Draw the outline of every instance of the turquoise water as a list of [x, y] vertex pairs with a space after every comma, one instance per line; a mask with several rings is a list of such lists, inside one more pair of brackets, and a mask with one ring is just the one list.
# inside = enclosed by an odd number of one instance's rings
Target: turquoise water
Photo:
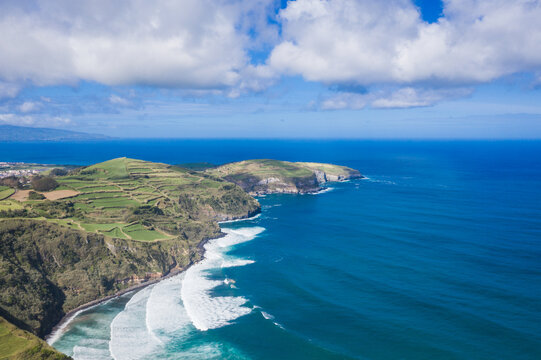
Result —
[[221, 225], [229, 235], [208, 245], [208, 259], [182, 275], [82, 312], [58, 336], [53, 345], [78, 359], [154, 359], [159, 358], [304, 359], [541, 359], [541, 142], [370, 142], [336, 141], [131, 141], [84, 144], [17, 144], [8, 151], [7, 145], [0, 145], [0, 155], [6, 160], [76, 163], [89, 163], [116, 156], [128, 156], [172, 163], [206, 161], [218, 163], [256, 157], [333, 162], [357, 168], [369, 179], [330, 184], [327, 192], [316, 195], [273, 195], [260, 198], [263, 210], [257, 219]]

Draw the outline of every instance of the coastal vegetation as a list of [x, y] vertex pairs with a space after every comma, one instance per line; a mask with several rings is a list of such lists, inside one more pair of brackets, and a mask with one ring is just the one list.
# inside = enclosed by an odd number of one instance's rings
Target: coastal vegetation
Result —
[[354, 178], [361, 178], [362, 176], [358, 171], [347, 167], [329, 164], [298, 162], [292, 162], [264, 159], [259, 160], [249, 160], [227, 164], [220, 166], [208, 169], [205, 172], [234, 183], [238, 185], [251, 194], [258, 195], [272, 193], [301, 193], [316, 192], [322, 189], [321, 185], [329, 181], [342, 181]]
[[[38, 178], [39, 182], [31, 181], [34, 190], [18, 190], [14, 196], [24, 194], [20, 201], [11, 198], [0, 202], [0, 313], [16, 325], [39, 336], [46, 335], [65, 313], [81, 305], [183, 268], [199, 258], [198, 244], [221, 235], [217, 221], [251, 216], [260, 210], [259, 203], [237, 186], [226, 181], [178, 167], [124, 158], [120, 158], [72, 171], [63, 176]], [[48, 200], [53, 193], [58, 196], [53, 200]]]
[[[200, 259], [202, 245], [206, 240], [222, 236], [218, 221], [251, 217], [260, 211], [260, 204], [247, 193], [300, 192], [318, 191], [323, 181], [342, 180], [361, 176], [356, 170], [324, 164], [294, 163], [271, 160], [254, 160], [217, 166], [209, 164], [194, 164], [184, 167], [124, 158], [118, 158], [87, 167], [51, 170], [48, 175], [37, 175], [21, 188], [0, 187], [0, 195], [6, 195], [0, 202], [0, 315], [15, 326], [43, 338], [65, 314], [83, 305], [159, 279], [165, 275], [178, 272]], [[30, 348], [48, 349], [38, 342]]]
[[71, 358], [57, 351], [51, 347], [43, 340], [28, 332], [18, 328], [0, 316], [0, 359], [19, 360], [30, 360], [34, 359], [38, 360], [60, 360], [69, 359]]
[[7, 186], [1, 186], [0, 184], [0, 200], [3, 200], [7, 198], [12, 195], [15, 191], [15, 190]]

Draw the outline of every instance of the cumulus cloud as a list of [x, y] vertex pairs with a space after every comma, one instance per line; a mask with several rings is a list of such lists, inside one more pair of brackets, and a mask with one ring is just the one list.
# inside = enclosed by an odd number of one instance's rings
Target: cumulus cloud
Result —
[[300, 0], [290, 3], [280, 14], [283, 24], [284, 40], [274, 48], [269, 60], [271, 66], [283, 72], [303, 75], [307, 80], [335, 83], [356, 81], [360, 84], [389, 83], [410, 84], [426, 82], [436, 82], [449, 85], [485, 82], [513, 73], [541, 69], [541, 2], [533, 0], [449, 0], [445, 1], [444, 16], [438, 22], [430, 24], [423, 21], [418, 10], [411, 1], [403, 0], [378, 1], [370, 0]]
[[[244, 1], [208, 0], [187, 0], [180, 2], [163, 0], [151, 1], [128, 0], [117, 2], [99, 0], [87, 2], [76, 2], [68, 0], [44, 1], [12, 1], [6, 0], [0, 6], [0, 79], [13, 82], [29, 81], [35, 85], [72, 84], [84, 79], [108, 85], [134, 85], [139, 84], [166, 87], [205, 89], [231, 88], [242, 82], [241, 72], [251, 63], [247, 51], [258, 39], [247, 35], [251, 28], [261, 28], [258, 13], [267, 11], [271, 0]], [[271, 31], [258, 30], [266, 40], [272, 38]]]
[[[355, 84], [366, 87], [388, 85], [405, 87], [389, 97], [371, 101], [373, 107], [395, 107], [424, 106], [439, 101], [447, 95], [453, 97], [462, 92], [462, 87], [488, 82], [512, 74], [524, 72], [540, 72], [541, 65], [541, 2], [536, 0], [444, 0], [444, 16], [437, 22], [430, 24], [422, 20], [418, 9], [410, 0], [392, 0], [386, 1], [364, 0], [298, 0], [289, 4], [279, 15], [283, 25], [283, 39], [271, 52], [268, 63], [276, 72], [303, 76], [306, 80], [320, 82], [332, 86], [343, 84]], [[321, 104], [325, 108], [361, 108], [367, 100], [364, 94], [346, 93], [335, 95]], [[421, 89], [431, 86], [435, 89], [445, 87], [449, 89], [428, 91]]]
[[[469, 94], [471, 87], [513, 74], [530, 73], [541, 76], [541, 0], [444, 0], [443, 16], [435, 23], [425, 23], [412, 0], [305, 0], [289, 1], [273, 20], [278, 0], [211, 0], [157, 1], [126, 0], [113, 2], [106, 0], [79, 2], [68, 0], [3, 0], [0, 7], [0, 97], [15, 97], [23, 84], [43, 85], [74, 84], [82, 80], [109, 85], [143, 85], [179, 89], [187, 94], [239, 96], [244, 93], [264, 90], [282, 76], [302, 76], [305, 80], [319, 82], [339, 91], [320, 103], [321, 108], [329, 109], [375, 107], [380, 108], [426, 106], [445, 99]], [[109, 98], [109, 105], [122, 105], [127, 99], [114, 95]], [[393, 91], [373, 90], [387, 87]]]

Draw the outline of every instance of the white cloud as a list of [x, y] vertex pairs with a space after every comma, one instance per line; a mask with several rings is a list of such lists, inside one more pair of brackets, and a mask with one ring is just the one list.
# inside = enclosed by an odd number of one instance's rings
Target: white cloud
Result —
[[298, 0], [289, 4], [280, 14], [283, 25], [283, 41], [275, 47], [267, 63], [277, 71], [293, 75], [302, 75], [305, 79], [329, 84], [354, 83], [363, 85], [396, 84], [406, 86], [424, 85], [429, 84], [452, 87], [488, 82], [511, 73], [541, 71], [541, 2], [534, 0], [445, 0], [444, 16], [436, 23], [429, 24], [421, 20], [418, 10], [411, 1], [403, 0], [380, 1], [372, 0]]
[[22, 103], [18, 108], [20, 112], [25, 113], [33, 112], [41, 108], [42, 104], [38, 102], [26, 101]]
[[389, 94], [377, 94], [371, 102], [371, 106], [374, 108], [400, 108], [423, 107], [430, 106], [440, 101], [467, 96], [471, 94], [473, 90], [469, 88], [437, 89], [419, 89], [411, 87], [405, 87], [392, 92]]
[[11, 113], [4, 113], [0, 115], [0, 123], [13, 125], [24, 126], [36, 126], [51, 127], [64, 126], [71, 123], [71, 119], [66, 117], [58, 116], [38, 115], [40, 116], [28, 115], [22, 115]]
[[109, 97], [110, 104], [111, 103], [117, 105], [125, 106], [129, 106], [131, 103], [130, 101], [117, 95], [113, 94]]
[[352, 93], [346, 92], [341, 92], [337, 94], [325, 99], [320, 103], [319, 107], [324, 110], [331, 110], [352, 109], [356, 110], [363, 109], [367, 105], [369, 101], [369, 97], [365, 94]]
[[17, 84], [12, 83], [4, 82], [0, 80], [0, 100], [4, 98], [13, 98], [18, 94], [21, 89], [21, 86]]
[[323, 110], [361, 109], [369, 106], [373, 108], [383, 109], [400, 108], [424, 107], [433, 105], [438, 102], [470, 95], [474, 91], [470, 88], [434, 89], [428, 89], [408, 87], [394, 89], [385, 89], [363, 94], [348, 92], [339, 92], [323, 100], [319, 104], [319, 108]]
[[247, 1], [205, 0], [195, 0], [173, 1], [161, 0], [151, 2], [134, 0], [115, 2], [100, 0], [85, 2], [75, 2], [67, 0], [45, 1], [38, 0], [27, 6], [23, 2], [7, 1], [0, 6], [0, 79], [12, 82], [29, 81], [35, 85], [72, 84], [82, 80], [93, 81], [108, 85], [132, 85], [136, 84], [193, 89], [225, 89], [233, 87], [242, 82], [241, 72], [249, 65], [248, 48], [254, 47], [259, 40], [250, 38], [247, 33], [252, 28], [257, 28], [263, 42], [273, 38], [271, 30], [263, 28], [260, 23], [264, 13], [269, 9], [270, 0]]
[[[373, 93], [339, 92], [319, 104], [322, 109], [426, 106], [441, 100], [467, 94], [462, 89], [517, 73], [541, 74], [541, 2], [537, 0], [444, 0], [444, 17], [431, 24], [422, 21], [418, 8], [409, 0], [305, 0], [289, 1], [287, 7], [279, 12], [278, 23], [282, 25], [281, 33], [269, 18], [277, 4], [277, 0], [159, 0], [153, 1], [127, 0], [120, 2], [101, 0], [78, 2], [67, 0], [0, 1], [0, 97], [15, 97], [23, 85], [75, 84], [82, 80], [109, 85], [144, 85], [179, 89], [186, 94], [238, 96], [242, 93], [265, 90], [283, 75], [301, 76], [305, 79], [336, 87], [365, 87]], [[121, 106], [131, 99], [113, 95], [108, 101]], [[374, 89], [390, 87], [393, 91], [378, 92]], [[257, 59], [251, 58], [252, 50], [260, 52]], [[267, 59], [260, 54], [271, 48]]]

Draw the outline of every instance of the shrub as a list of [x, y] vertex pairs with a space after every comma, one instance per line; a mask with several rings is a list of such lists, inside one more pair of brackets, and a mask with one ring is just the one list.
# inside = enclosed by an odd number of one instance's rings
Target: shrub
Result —
[[28, 197], [29, 200], [41, 200], [45, 199], [45, 196], [42, 194], [34, 191], [30, 191]]
[[60, 185], [56, 182], [56, 180], [49, 176], [34, 176], [31, 181], [31, 184], [32, 188], [38, 191], [49, 191], [53, 190]]
[[64, 176], [68, 174], [68, 170], [61, 168], [55, 168], [51, 170], [50, 175], [53, 176]]

